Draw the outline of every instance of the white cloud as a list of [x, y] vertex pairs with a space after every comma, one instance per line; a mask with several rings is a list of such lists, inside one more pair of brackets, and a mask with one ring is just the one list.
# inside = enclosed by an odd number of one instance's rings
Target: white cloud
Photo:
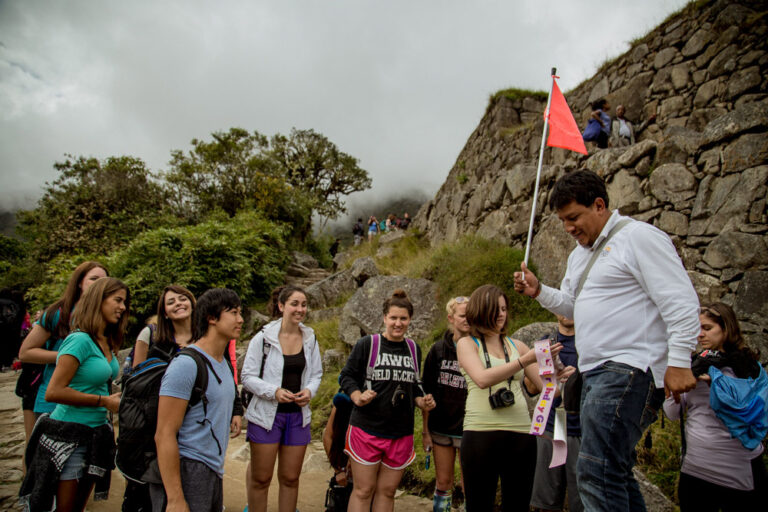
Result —
[[433, 193], [442, 182], [457, 155], [484, 112], [488, 95], [506, 86], [547, 89], [549, 68], [556, 64], [563, 89], [571, 88], [590, 76], [601, 62], [626, 50], [630, 39], [642, 35], [685, 1], [612, 2], [527, 1], [330, 1], [295, 0], [279, 2], [179, 2], [0, 2], [0, 206], [30, 206], [44, 182], [55, 177], [52, 165], [66, 153], [98, 156], [128, 154], [142, 158], [156, 171], [165, 168], [171, 149], [187, 149], [192, 138], [207, 138], [211, 132], [237, 126], [269, 135], [296, 128], [313, 128], [327, 136], [343, 150], [357, 157], [374, 178], [375, 194], [393, 192], [406, 184]]

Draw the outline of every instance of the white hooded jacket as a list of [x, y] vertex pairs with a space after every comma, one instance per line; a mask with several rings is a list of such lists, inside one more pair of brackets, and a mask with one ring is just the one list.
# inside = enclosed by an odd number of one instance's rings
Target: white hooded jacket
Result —
[[[275, 393], [282, 383], [284, 360], [278, 336], [281, 328], [282, 320], [278, 319], [267, 324], [250, 342], [244, 361], [241, 375], [243, 386], [254, 394], [245, 413], [245, 419], [269, 431], [271, 430], [276, 416], [278, 404]], [[301, 378], [301, 389], [308, 389], [314, 398], [322, 378], [322, 364], [320, 350], [313, 330], [303, 324], [299, 324], [303, 340], [303, 347], [306, 363]], [[311, 418], [311, 412], [308, 404], [302, 407], [302, 427], [309, 425]], [[263, 378], [259, 378], [265, 343], [269, 346], [264, 367]]]

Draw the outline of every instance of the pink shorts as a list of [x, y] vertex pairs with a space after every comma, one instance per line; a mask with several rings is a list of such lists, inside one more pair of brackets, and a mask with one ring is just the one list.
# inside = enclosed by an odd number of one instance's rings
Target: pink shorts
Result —
[[358, 427], [350, 425], [346, 434], [345, 453], [356, 462], [365, 465], [374, 465], [380, 462], [385, 466], [394, 470], [400, 470], [412, 463], [415, 458], [414, 441], [413, 434], [395, 439], [381, 438], [367, 433]]

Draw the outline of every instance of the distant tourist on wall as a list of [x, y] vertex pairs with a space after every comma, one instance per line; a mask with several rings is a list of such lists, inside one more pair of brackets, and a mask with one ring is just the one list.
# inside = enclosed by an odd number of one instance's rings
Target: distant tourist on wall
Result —
[[583, 133], [583, 138], [585, 142], [592, 141], [597, 143], [598, 148], [607, 148], [611, 129], [611, 120], [608, 114], [610, 110], [610, 105], [606, 99], [602, 98], [595, 101], [592, 105], [593, 111], [588, 122], [588, 124]]
[[408, 229], [409, 226], [411, 222], [411, 220], [408, 213], [406, 212], [405, 212], [403, 217], [400, 221], [399, 224], [399, 228], [404, 230]]
[[379, 231], [379, 226], [376, 217], [372, 215], [369, 217], [368, 226], [368, 241], [371, 242], [373, 238]]
[[361, 241], [364, 234], [363, 221], [361, 217], [359, 217], [353, 228], [352, 232], [354, 237], [354, 245], [356, 246], [360, 245]]
[[625, 118], [626, 109], [622, 104], [616, 107], [616, 118], [612, 121], [611, 128], [611, 136], [610, 140], [611, 146], [618, 147], [633, 145], [636, 142], [635, 137], [645, 129], [650, 124], [654, 122], [657, 114], [653, 114], [635, 129], [634, 124]]

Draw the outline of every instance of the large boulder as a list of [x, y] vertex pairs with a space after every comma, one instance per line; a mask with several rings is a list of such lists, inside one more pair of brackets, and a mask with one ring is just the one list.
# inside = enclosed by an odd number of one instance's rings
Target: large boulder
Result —
[[510, 334], [511, 338], [522, 341], [532, 348], [534, 342], [548, 336], [556, 331], [558, 326], [557, 322], [539, 322], [526, 325]]
[[351, 273], [358, 286], [362, 286], [369, 278], [379, 275], [379, 272], [374, 260], [370, 257], [363, 257], [365, 258], [360, 258], [354, 261], [351, 268]]
[[331, 275], [320, 281], [309, 286], [305, 289], [310, 307], [316, 309], [322, 309], [334, 304], [342, 295], [347, 294], [353, 291], [357, 288], [357, 283], [350, 268]]
[[419, 340], [428, 336], [441, 313], [437, 303], [437, 287], [435, 283], [425, 279], [414, 279], [401, 276], [376, 276], [367, 280], [363, 286], [356, 291], [343, 308], [339, 328], [339, 334], [343, 341], [353, 346], [361, 336], [382, 331], [383, 325], [383, 313], [382, 308], [385, 301], [397, 289], [404, 289], [414, 306], [414, 313], [406, 336]]
[[406, 237], [407, 235], [406, 231], [399, 230], [395, 230], [384, 234], [380, 236], [378, 240], [379, 246], [385, 245], [392, 244]]
[[312, 256], [308, 254], [302, 253], [295, 250], [292, 255], [293, 261], [299, 265], [310, 269], [319, 267], [318, 261]]

